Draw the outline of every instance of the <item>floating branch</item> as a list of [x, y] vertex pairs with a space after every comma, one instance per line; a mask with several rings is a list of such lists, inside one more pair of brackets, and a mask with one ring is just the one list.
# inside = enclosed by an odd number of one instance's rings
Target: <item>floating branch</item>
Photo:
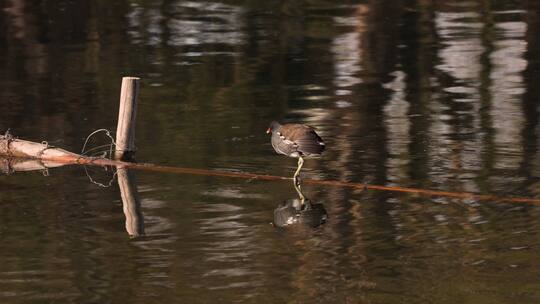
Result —
[[[352, 188], [362, 190], [372, 190], [397, 192], [429, 196], [447, 197], [461, 199], [468, 199], [480, 201], [486, 201], [488, 200], [500, 202], [523, 203], [535, 204], [540, 205], [540, 199], [535, 198], [515, 197], [500, 197], [493, 195], [476, 194], [469, 192], [456, 192], [404, 187], [374, 185], [362, 183], [336, 181], [328, 180], [323, 180], [303, 179], [301, 183], [308, 184]], [[226, 177], [242, 178], [247, 179], [272, 180], [276, 181], [283, 180], [290, 180], [293, 178], [269, 175], [261, 175], [250, 173], [231, 172], [202, 169], [174, 167], [138, 163], [140, 164], [130, 163], [129, 168], [141, 170], [187, 174]]]

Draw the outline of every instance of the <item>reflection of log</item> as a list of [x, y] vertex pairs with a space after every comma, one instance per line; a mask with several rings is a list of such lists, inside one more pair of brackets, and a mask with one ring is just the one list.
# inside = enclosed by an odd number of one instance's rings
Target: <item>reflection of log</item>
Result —
[[126, 222], [125, 224], [126, 230], [131, 237], [136, 237], [144, 234], [144, 221], [140, 207], [140, 202], [133, 172], [128, 169], [119, 167], [117, 171], [118, 182], [120, 190], [123, 206], [123, 211], [126, 218]]
[[59, 163], [46, 161], [42, 161], [37, 159], [31, 159], [9, 158], [5, 158], [0, 156], [0, 172], [7, 174], [14, 172], [21, 172], [30, 171], [45, 170], [56, 167], [62, 166], [65, 164]]

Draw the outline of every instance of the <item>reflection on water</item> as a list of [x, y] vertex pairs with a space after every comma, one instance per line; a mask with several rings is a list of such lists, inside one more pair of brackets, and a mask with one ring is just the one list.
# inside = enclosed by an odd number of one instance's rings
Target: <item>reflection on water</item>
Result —
[[388, 89], [392, 90], [392, 94], [384, 108], [384, 118], [387, 130], [389, 156], [387, 160], [388, 180], [393, 184], [403, 184], [407, 177], [406, 170], [410, 160], [410, 156], [408, 148], [411, 140], [409, 135], [410, 133], [411, 123], [408, 118], [409, 104], [405, 97], [406, 92], [405, 73], [399, 70], [391, 73], [394, 79], [383, 86]]
[[[173, 47], [187, 47], [178, 54], [189, 57], [197, 57], [205, 55], [230, 54], [236, 53], [221, 48], [228, 47], [233, 49], [245, 43], [246, 38], [243, 29], [244, 25], [242, 19], [243, 10], [241, 7], [214, 2], [175, 1], [168, 5], [166, 11], [157, 6], [149, 9], [134, 4], [127, 16], [131, 29], [128, 33], [132, 39], [133, 44], [143, 44], [151, 46], [164, 44]], [[216, 49], [210, 52], [201, 47], [207, 45], [211, 46]]]
[[[481, 60], [485, 50], [485, 46], [482, 40], [482, 34], [484, 30], [480, 14], [475, 12], [442, 12], [437, 13], [435, 20], [435, 27], [443, 45], [438, 53], [441, 63], [436, 67], [443, 73], [439, 80], [443, 93], [433, 104], [431, 108], [437, 118], [433, 121], [431, 138], [436, 142], [437, 150], [433, 151], [432, 157], [437, 163], [442, 163], [449, 171], [435, 174], [437, 183], [443, 185], [457, 179], [463, 182], [458, 186], [465, 191], [480, 191], [473, 179], [477, 176], [474, 172], [480, 169], [482, 156], [485, 154], [483, 141], [486, 137], [485, 132], [478, 132], [482, 123], [481, 111], [482, 103], [481, 93], [486, 85], [483, 78]], [[455, 122], [459, 122], [458, 126], [454, 128]]]
[[141, 210], [140, 201], [136, 183], [134, 173], [128, 169], [122, 168], [117, 168], [117, 176], [119, 188], [121, 196], [124, 214], [126, 218], [125, 225], [127, 233], [133, 237], [144, 235], [144, 219]]
[[362, 69], [360, 64], [362, 60], [362, 53], [361, 36], [364, 24], [363, 17], [360, 13], [360, 5], [358, 9], [359, 14], [345, 17], [340, 16], [335, 18], [337, 27], [349, 27], [355, 29], [352, 31], [348, 31], [333, 38], [331, 50], [334, 56], [333, 60], [334, 64], [335, 74], [333, 82], [336, 87], [336, 96], [348, 95], [350, 88], [362, 82], [358, 74]]
[[[525, 122], [523, 115], [521, 102], [524, 91], [523, 78], [522, 74], [528, 63], [523, 59], [526, 49], [526, 43], [523, 39], [527, 28], [525, 22], [498, 22], [494, 28], [494, 34], [497, 38], [493, 43], [494, 50], [489, 57], [493, 69], [490, 75], [491, 84], [490, 91], [492, 98], [492, 107], [489, 112], [493, 120], [497, 122], [494, 126], [495, 135], [493, 140], [497, 155], [495, 161], [495, 168], [503, 170], [518, 170], [523, 160], [522, 128]], [[495, 181], [503, 184], [510, 182], [505, 177]], [[519, 11], [516, 15], [523, 15]]]
[[296, 198], [287, 200], [278, 206], [274, 211], [274, 220], [273, 224], [277, 227], [283, 227], [300, 224], [309, 227], [315, 228], [325, 223], [327, 219], [327, 213], [323, 205], [319, 203], [312, 203], [309, 199], [303, 202], [299, 199]]
[[[153, 163], [288, 176], [297, 163], [274, 155], [264, 132], [271, 120], [291, 120], [314, 125], [328, 146], [322, 158], [307, 162], [302, 174], [307, 178], [326, 179], [527, 197], [540, 196], [540, 128], [538, 123], [539, 11], [536, 1], [350, 2], [345, 5], [319, 1], [295, 2], [174, 1], [102, 2], [60, 1], [55, 5], [10, 0], [0, 5], [0, 131], [34, 141], [44, 140], [76, 152], [87, 135], [99, 128], [115, 129], [120, 76], [133, 73], [143, 79], [137, 135], [138, 159]], [[15, 164], [1, 164], [12, 175], [0, 177], [0, 234], [2, 241], [0, 276], [0, 302], [106, 303], [221, 302], [377, 303], [476, 302], [482, 303], [539, 302], [540, 294], [534, 283], [540, 274], [538, 206], [425, 197], [333, 187], [304, 186], [303, 193], [325, 207], [308, 209], [297, 202], [289, 181], [281, 182], [139, 172], [132, 203], [122, 202], [122, 188], [101, 188], [87, 182], [83, 169], [74, 167], [55, 168], [47, 178], [40, 173], [12, 173]], [[329, 220], [315, 229], [278, 229], [270, 224], [308, 217], [306, 210], [317, 211], [319, 225], [327, 215]]]

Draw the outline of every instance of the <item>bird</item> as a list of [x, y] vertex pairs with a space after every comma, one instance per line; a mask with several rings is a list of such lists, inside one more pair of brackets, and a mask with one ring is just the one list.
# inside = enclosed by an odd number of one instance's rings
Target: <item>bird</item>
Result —
[[272, 121], [266, 132], [267, 134], [271, 133], [271, 143], [273, 148], [278, 154], [282, 154], [294, 158], [298, 158], [298, 166], [293, 177], [293, 179], [295, 186], [299, 186], [298, 176], [303, 165], [305, 158], [316, 156], [320, 156], [325, 149], [325, 144], [322, 138], [316, 133], [314, 128], [308, 125], [293, 123], [281, 124], [276, 121]]

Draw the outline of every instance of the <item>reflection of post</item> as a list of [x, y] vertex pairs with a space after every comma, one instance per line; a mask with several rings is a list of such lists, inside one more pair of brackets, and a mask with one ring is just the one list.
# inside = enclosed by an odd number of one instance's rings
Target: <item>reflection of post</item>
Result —
[[128, 169], [119, 167], [117, 170], [118, 181], [123, 205], [123, 209], [126, 219], [126, 230], [131, 237], [136, 237], [144, 234], [144, 220], [140, 208], [140, 202], [135, 181], [134, 173]]

